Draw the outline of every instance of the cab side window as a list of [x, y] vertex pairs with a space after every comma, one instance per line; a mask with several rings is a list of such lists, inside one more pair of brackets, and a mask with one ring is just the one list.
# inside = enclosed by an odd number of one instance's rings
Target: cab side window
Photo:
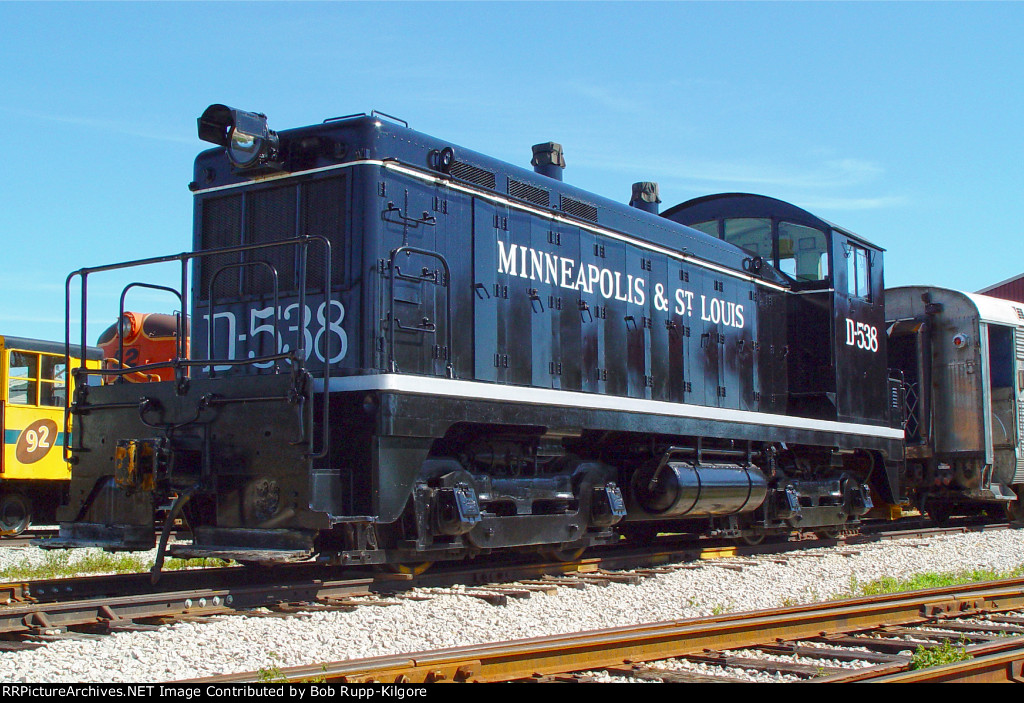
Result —
[[825, 234], [820, 230], [787, 222], [779, 222], [778, 227], [778, 266], [780, 270], [794, 280], [803, 281], [819, 281], [828, 278], [829, 273], [828, 258], [828, 246]]
[[11, 351], [9, 354], [8, 401], [13, 404], [26, 405], [36, 405], [38, 385], [38, 355], [19, 351]]
[[39, 405], [62, 407], [66, 404], [66, 366], [63, 358], [49, 355], [42, 355], [40, 359], [40, 390]]
[[871, 300], [870, 279], [870, 253], [867, 249], [852, 242], [847, 242], [845, 249], [847, 260], [847, 284], [850, 297]]
[[9, 356], [9, 368], [7, 393], [8, 401], [13, 404], [62, 407], [66, 401], [66, 368], [63, 357], [53, 355], [19, 351], [10, 351]]
[[720, 238], [719, 227], [719, 220], [711, 220], [703, 222], [689, 225], [692, 228], [703, 232], [716, 238]]

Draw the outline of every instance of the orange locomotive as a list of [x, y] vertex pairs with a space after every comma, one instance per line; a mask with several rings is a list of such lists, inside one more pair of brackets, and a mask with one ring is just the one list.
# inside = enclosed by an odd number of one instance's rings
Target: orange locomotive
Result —
[[[104, 368], [112, 369], [136, 367], [160, 362], [180, 356], [177, 352], [178, 339], [177, 334], [178, 316], [173, 314], [125, 312], [121, 318], [100, 335], [97, 345], [103, 350]], [[128, 373], [122, 377], [131, 382], [147, 382], [173, 380], [175, 371], [171, 365]], [[185, 357], [188, 353], [188, 324], [186, 320], [185, 329]], [[105, 382], [112, 383], [118, 377], [108, 376]]]

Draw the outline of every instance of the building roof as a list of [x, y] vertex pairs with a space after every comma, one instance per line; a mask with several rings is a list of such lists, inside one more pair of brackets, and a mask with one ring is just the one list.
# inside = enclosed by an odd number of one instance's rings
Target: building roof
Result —
[[1022, 273], [995, 284], [988, 286], [976, 292], [982, 294], [991, 295], [993, 291], [1004, 287], [1008, 287], [1019, 282], [1024, 282], [1024, 273]]

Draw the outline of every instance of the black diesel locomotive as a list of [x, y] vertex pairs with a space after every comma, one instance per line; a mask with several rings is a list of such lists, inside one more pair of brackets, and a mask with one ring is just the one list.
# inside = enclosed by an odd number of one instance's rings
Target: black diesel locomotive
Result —
[[[309, 127], [274, 133], [263, 116], [214, 104], [199, 119], [199, 137], [218, 145], [195, 160], [194, 251], [157, 260], [181, 262], [180, 320], [192, 319], [191, 352], [174, 359], [174, 381], [78, 386], [73, 413], [72, 487], [55, 546], [99, 546], [115, 550], [150, 549], [157, 543], [156, 522], [187, 521], [193, 541], [171, 545], [170, 553], [268, 563], [318, 557], [345, 564], [416, 564], [509, 549], [540, 551], [561, 559], [592, 545], [664, 531], [711, 533], [754, 541], [800, 529], [830, 534], [855, 524], [874, 506], [899, 503], [903, 445], [901, 386], [887, 372], [882, 249], [782, 201], [757, 196], [725, 195], [689, 201], [659, 215], [656, 185], [637, 184], [629, 207], [562, 183], [564, 160], [557, 144], [535, 146], [531, 172], [420, 133], [381, 113], [332, 119]], [[74, 272], [68, 286], [101, 272], [154, 260]]]

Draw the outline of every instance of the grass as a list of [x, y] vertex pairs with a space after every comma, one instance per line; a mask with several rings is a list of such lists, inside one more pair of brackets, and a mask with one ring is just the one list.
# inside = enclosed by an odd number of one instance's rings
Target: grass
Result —
[[[134, 554], [126, 553], [86, 552], [72, 560], [73, 553], [69, 551], [53, 551], [47, 553], [44, 562], [33, 564], [26, 558], [19, 563], [0, 570], [0, 580], [34, 580], [64, 578], [87, 574], [134, 573], [149, 571], [153, 564], [153, 560]], [[172, 571], [193, 568], [216, 567], [224, 566], [226, 562], [219, 559], [185, 559], [170, 558], [165, 561], [163, 569]]]
[[1024, 575], [1024, 565], [1008, 571], [999, 571], [987, 569], [975, 569], [956, 572], [928, 573], [904, 578], [886, 577], [862, 584], [859, 583], [855, 576], [851, 577], [850, 592], [833, 596], [830, 600], [835, 600], [853, 597], [883, 595], [908, 591], [912, 591], [1013, 578]]
[[[276, 652], [271, 651], [268, 654], [272, 661], [266, 668], [262, 667], [258, 669], [258, 681], [261, 683], [288, 683], [289, 679], [285, 675], [283, 671], [277, 663], [279, 656]], [[295, 683], [326, 683], [327, 663], [321, 665], [321, 669], [325, 673], [318, 676], [299, 679]]]
[[[972, 569], [955, 572], [927, 573], [904, 578], [885, 577], [861, 585], [855, 576], [851, 577], [850, 592], [832, 597], [833, 600], [862, 596], [871, 596], [991, 581], [1019, 577], [1024, 575], [1024, 565], [1007, 571], [1000, 571], [988, 569]], [[958, 644], [947, 640], [938, 646], [928, 648], [919, 645], [913, 656], [909, 667], [914, 670], [935, 667], [971, 659], [972, 655], [966, 652], [966, 639], [962, 637]]]
[[911, 660], [910, 669], [915, 670], [924, 669], [972, 659], [972, 655], [965, 651], [966, 641], [962, 638], [960, 644], [956, 645], [947, 640], [941, 646], [930, 648], [918, 647]]

